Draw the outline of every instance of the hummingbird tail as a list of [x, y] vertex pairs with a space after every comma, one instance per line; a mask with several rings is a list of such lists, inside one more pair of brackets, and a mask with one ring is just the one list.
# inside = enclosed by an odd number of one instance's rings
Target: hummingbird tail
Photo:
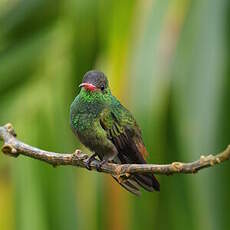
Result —
[[156, 191], [160, 191], [160, 185], [159, 183], [152, 173], [146, 173], [144, 174], [136, 174], [124, 179], [120, 179], [120, 180], [113, 176], [114, 179], [124, 188], [133, 194], [139, 196], [141, 195], [140, 189], [141, 187], [150, 192]]
[[144, 174], [135, 174], [134, 176], [134, 180], [142, 187], [146, 190], [150, 192], [156, 191], [160, 191], [160, 185], [156, 178], [155, 177], [152, 173], [146, 173]]
[[141, 194], [139, 187], [140, 187], [135, 181], [131, 179], [127, 179], [123, 181], [119, 180], [115, 177], [113, 176], [114, 179], [124, 188], [131, 193], [137, 196], [140, 196]]

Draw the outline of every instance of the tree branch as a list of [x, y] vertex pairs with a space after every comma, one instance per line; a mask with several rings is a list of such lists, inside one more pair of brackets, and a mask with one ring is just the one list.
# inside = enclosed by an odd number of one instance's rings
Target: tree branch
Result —
[[[189, 163], [174, 162], [174, 163], [162, 165], [152, 164], [128, 164], [120, 165], [109, 163], [104, 164], [101, 169], [102, 172], [118, 176], [129, 175], [127, 174], [137, 173], [152, 172], [156, 174], [167, 175], [177, 174], [179, 173], [190, 174], [195, 173], [204, 168], [211, 167], [217, 164], [219, 164], [230, 159], [230, 144], [226, 150], [216, 155], [201, 156], [199, 160]], [[24, 143], [20, 141], [16, 138], [16, 134], [11, 124], [8, 124], [0, 128], [0, 138], [4, 143], [2, 148], [2, 152], [7, 155], [15, 157], [22, 155], [42, 161], [43, 161], [54, 166], [59, 166], [70, 165], [85, 168], [87, 163], [88, 155], [83, 153], [81, 150], [76, 150], [74, 154], [66, 153], [58, 153], [45, 151], [31, 146]], [[92, 170], [96, 170], [100, 163], [97, 159], [91, 162]]]

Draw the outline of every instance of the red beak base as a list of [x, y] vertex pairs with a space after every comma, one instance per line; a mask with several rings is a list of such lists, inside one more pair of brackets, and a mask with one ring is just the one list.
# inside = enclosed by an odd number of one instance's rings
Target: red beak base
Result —
[[79, 85], [79, 87], [83, 87], [87, 90], [91, 91], [95, 91], [97, 89], [96, 86], [92, 85], [94, 84], [87, 83], [83, 83]]

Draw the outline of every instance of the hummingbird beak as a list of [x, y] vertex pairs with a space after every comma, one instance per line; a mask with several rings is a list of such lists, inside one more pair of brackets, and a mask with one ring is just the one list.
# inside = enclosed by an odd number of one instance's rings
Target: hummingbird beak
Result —
[[86, 90], [93, 91], [97, 89], [96, 86], [92, 85], [94, 84], [87, 83], [83, 83], [78, 86], [82, 88], [83, 86]]

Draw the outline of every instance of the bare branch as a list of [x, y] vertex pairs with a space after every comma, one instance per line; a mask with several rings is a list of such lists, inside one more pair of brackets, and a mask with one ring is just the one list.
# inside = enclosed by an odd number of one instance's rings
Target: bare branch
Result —
[[[11, 124], [8, 124], [2, 127], [0, 125], [0, 138], [4, 143], [2, 148], [2, 152], [7, 155], [15, 157], [22, 155], [39, 160], [43, 161], [54, 166], [59, 166], [70, 165], [85, 168], [87, 163], [88, 155], [83, 153], [81, 150], [76, 150], [75, 153], [58, 153], [45, 151], [31, 146], [24, 143], [18, 140], [16, 136], [15, 132]], [[120, 165], [109, 163], [103, 165], [101, 169], [102, 172], [118, 176], [135, 173], [153, 172], [154, 174], [169, 175], [176, 174], [180, 173], [189, 174], [195, 173], [204, 168], [211, 167], [217, 164], [219, 164], [230, 159], [230, 144], [226, 150], [216, 155], [201, 156], [199, 160], [189, 163], [176, 162], [169, 164], [162, 165], [152, 164], [128, 164]], [[95, 160], [91, 162], [91, 166], [92, 170], [96, 170], [99, 166], [99, 160]]]

